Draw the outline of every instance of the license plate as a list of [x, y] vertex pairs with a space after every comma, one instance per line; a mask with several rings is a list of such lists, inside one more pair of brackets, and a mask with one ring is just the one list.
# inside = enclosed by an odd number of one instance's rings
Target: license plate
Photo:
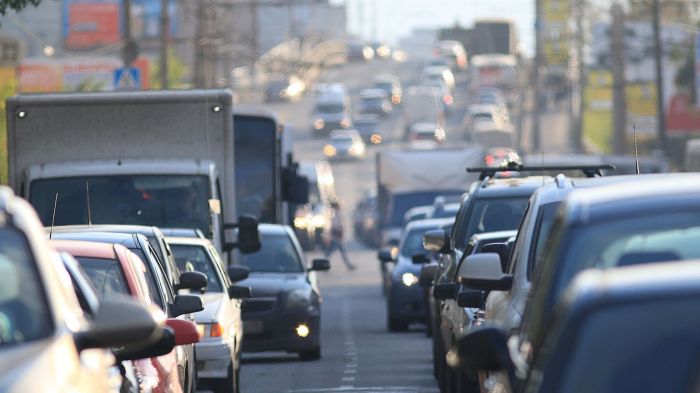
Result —
[[258, 320], [252, 320], [248, 321], [244, 321], [244, 333], [247, 334], [258, 334], [262, 333], [263, 329], [263, 325], [262, 321]]

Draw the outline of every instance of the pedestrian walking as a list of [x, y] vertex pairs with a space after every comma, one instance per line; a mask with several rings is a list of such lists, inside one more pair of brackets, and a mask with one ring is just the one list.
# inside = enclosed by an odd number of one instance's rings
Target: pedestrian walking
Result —
[[326, 258], [330, 258], [331, 254], [337, 249], [340, 253], [343, 261], [349, 270], [354, 270], [355, 266], [349, 261], [345, 247], [343, 243], [344, 229], [342, 214], [340, 210], [340, 203], [334, 200], [329, 204], [332, 210], [332, 214], [329, 243], [325, 251]]

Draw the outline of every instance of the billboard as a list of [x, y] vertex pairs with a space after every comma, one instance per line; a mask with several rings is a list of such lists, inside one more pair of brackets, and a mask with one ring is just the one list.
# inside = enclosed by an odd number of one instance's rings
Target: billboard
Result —
[[119, 42], [121, 35], [121, 2], [117, 0], [63, 0], [63, 22], [62, 27], [65, 48], [72, 50], [87, 50], [101, 47]]

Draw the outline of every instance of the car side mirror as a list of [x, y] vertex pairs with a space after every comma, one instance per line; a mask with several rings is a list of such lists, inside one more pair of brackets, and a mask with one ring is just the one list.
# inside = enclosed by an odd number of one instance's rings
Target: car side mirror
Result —
[[460, 288], [460, 284], [456, 283], [441, 283], [435, 285], [433, 289], [433, 297], [438, 300], [455, 299]]
[[242, 215], [239, 218], [238, 223], [234, 224], [225, 224], [223, 229], [229, 229], [238, 228], [238, 242], [227, 242], [224, 246], [225, 251], [229, 252], [237, 247], [242, 254], [251, 253], [259, 251], [261, 247], [260, 238], [258, 230], [259, 221], [254, 216]]
[[230, 299], [246, 299], [252, 297], [252, 292], [251, 288], [247, 286], [231, 285], [228, 289], [228, 294]]
[[173, 318], [166, 320], [166, 325], [173, 330], [175, 337], [175, 346], [193, 344], [199, 342], [200, 336], [196, 324], [191, 321]]
[[431, 262], [430, 258], [427, 254], [423, 253], [417, 253], [419, 254], [414, 254], [412, 257], [412, 263], [415, 264], [426, 264]]
[[448, 253], [451, 251], [450, 242], [450, 237], [446, 230], [440, 229], [434, 229], [426, 232], [423, 236], [423, 246], [427, 251], [439, 253]]
[[457, 294], [457, 303], [459, 307], [466, 308], [475, 308], [484, 309], [485, 303], [485, 292], [478, 290], [464, 289]]
[[86, 331], [79, 332], [74, 335], [76, 346], [79, 351], [95, 348], [107, 348], [124, 346], [145, 341], [157, 341], [162, 333], [163, 320], [157, 320], [153, 313], [142, 305], [129, 298], [122, 297], [102, 301], [92, 322]]
[[512, 383], [514, 380], [514, 367], [510, 357], [507, 343], [508, 339], [506, 334], [502, 329], [491, 326], [476, 328], [461, 338], [458, 343], [458, 354], [460, 361], [460, 366], [467, 370], [482, 370], [494, 372], [501, 371], [506, 371]]
[[179, 284], [174, 288], [176, 291], [182, 289], [187, 289], [197, 291], [203, 291], [208, 285], [208, 280], [206, 275], [198, 271], [185, 271], [180, 274], [179, 279]]
[[330, 270], [331, 267], [330, 262], [328, 259], [321, 258], [317, 258], [312, 261], [312, 265], [310, 269], [308, 270], [313, 271], [326, 271]]
[[484, 245], [481, 249], [480, 253], [495, 253], [499, 255], [501, 262], [501, 267], [502, 271], [506, 271], [507, 267], [508, 260], [509, 258], [510, 248], [508, 244], [504, 242], [505, 243], [492, 243]]
[[161, 327], [160, 329], [162, 330], [160, 339], [153, 343], [144, 347], [140, 346], [135, 347], [129, 346], [124, 347], [117, 350], [113, 350], [116, 362], [144, 359], [166, 355], [174, 349], [176, 345], [175, 331], [169, 327]]
[[249, 277], [250, 271], [248, 268], [241, 266], [233, 265], [229, 265], [227, 268], [228, 275], [231, 282], [236, 282], [244, 280]]
[[199, 296], [195, 295], [176, 295], [174, 301], [171, 305], [173, 311], [172, 315], [175, 317], [182, 315], [201, 311], [204, 309], [202, 300]]
[[380, 262], [384, 263], [393, 262], [395, 259], [391, 248], [383, 248], [379, 250], [377, 255]]
[[434, 284], [435, 276], [439, 266], [436, 264], [432, 264], [430, 265], [426, 265], [422, 266], [419, 276], [418, 282], [419, 286], [427, 288], [432, 286]]
[[508, 291], [512, 286], [513, 275], [503, 273], [499, 254], [493, 253], [480, 253], [468, 256], [462, 263], [459, 269], [458, 274], [460, 282], [465, 286], [472, 289], [487, 291], [495, 290], [500, 291]]

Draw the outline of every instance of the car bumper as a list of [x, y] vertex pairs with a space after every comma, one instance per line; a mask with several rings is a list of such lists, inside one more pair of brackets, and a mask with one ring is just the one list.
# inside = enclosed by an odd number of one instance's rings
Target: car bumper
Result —
[[[244, 324], [260, 324], [260, 330], [253, 333], [247, 332], [244, 327], [244, 337], [242, 349], [245, 352], [280, 351], [297, 352], [315, 349], [319, 347], [320, 343], [320, 315], [304, 315], [286, 314], [274, 315], [270, 314], [266, 315], [252, 315], [244, 315]], [[309, 329], [309, 335], [305, 337], [300, 337], [296, 332], [296, 328], [301, 324], [305, 324]]]
[[233, 351], [230, 345], [220, 340], [203, 340], [195, 344], [195, 348], [197, 364], [197, 374], [198, 378], [226, 378], [232, 361]]
[[426, 307], [424, 297], [424, 292], [423, 288], [417, 285], [407, 286], [398, 281], [392, 280], [391, 286], [389, 292], [388, 305], [391, 315], [395, 318], [399, 318], [409, 322], [425, 322], [426, 312]]

